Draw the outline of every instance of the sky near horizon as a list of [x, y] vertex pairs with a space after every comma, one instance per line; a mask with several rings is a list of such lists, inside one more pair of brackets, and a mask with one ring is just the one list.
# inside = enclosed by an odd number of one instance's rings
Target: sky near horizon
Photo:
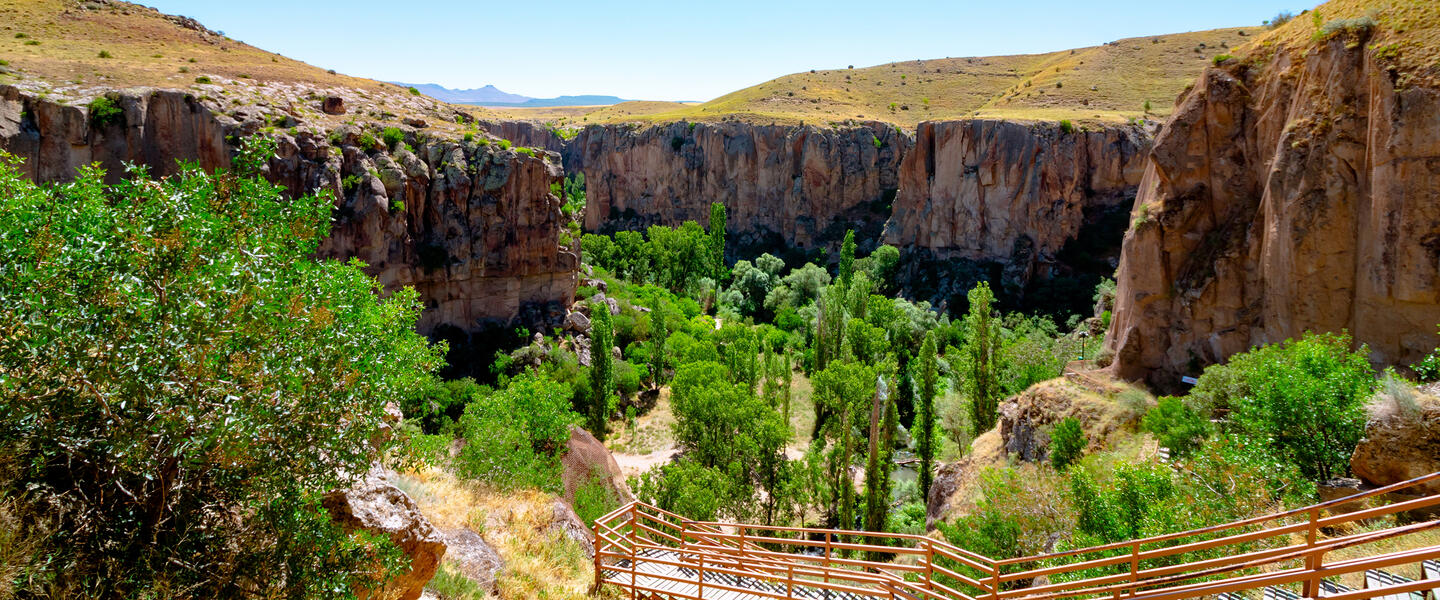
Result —
[[602, 1], [499, 2], [434, 0], [415, 2], [356, 0], [341, 3], [287, 0], [138, 0], [164, 12], [192, 17], [232, 38], [324, 68], [366, 78], [474, 89], [491, 83], [503, 91], [535, 97], [581, 94], [614, 95], [629, 99], [703, 101], [786, 74], [807, 70], [868, 66], [903, 60], [1033, 53], [1096, 45], [1121, 38], [1258, 24], [1284, 9], [1297, 13], [1313, 5], [1283, 0], [1032, 0], [943, 2], [922, 0], [788, 2], [783, 0], [737, 0], [721, 3], [674, 0], [666, 2]]

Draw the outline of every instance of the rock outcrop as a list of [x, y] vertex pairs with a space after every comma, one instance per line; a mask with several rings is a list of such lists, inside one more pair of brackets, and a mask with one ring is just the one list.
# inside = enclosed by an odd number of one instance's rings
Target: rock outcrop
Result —
[[[1149, 148], [1149, 135], [1137, 125], [1078, 129], [1051, 124], [1033, 124], [996, 120], [922, 122], [918, 128], [913, 149], [906, 153], [899, 169], [899, 189], [885, 231], [885, 242], [932, 263], [951, 259], [1000, 265], [1004, 285], [1022, 288], [1034, 277], [1048, 278], [1062, 264], [1057, 256], [1066, 245], [1082, 235], [1105, 236], [1107, 232], [1087, 230], [1108, 213], [1128, 212], [1144, 168], [1144, 157]], [[931, 299], [939, 300], [968, 290], [970, 281], [956, 281], [953, 285], [939, 284]], [[1124, 221], [1110, 218], [1112, 244], [1118, 245]]]
[[1398, 44], [1376, 39], [1375, 20], [1365, 17], [1317, 42], [1311, 36], [1325, 33], [1298, 19], [1252, 46], [1248, 53], [1207, 70], [1185, 95], [1157, 140], [1137, 198], [1133, 227], [1124, 240], [1114, 315], [1106, 343], [1119, 376], [1164, 386], [1253, 346], [1298, 337], [1306, 331], [1348, 331], [1378, 365], [1412, 363], [1440, 344], [1440, 202], [1440, 90], [1396, 64]]
[[[505, 325], [559, 326], [573, 300], [578, 268], [578, 244], [560, 244], [566, 220], [550, 187], [561, 179], [560, 156], [546, 153], [531, 155], [475, 142], [448, 140], [402, 128], [406, 141], [390, 150], [374, 141], [379, 132], [348, 125], [328, 132], [311, 128], [267, 131], [278, 141], [278, 154], [269, 165], [268, 177], [297, 194], [328, 188], [336, 198], [335, 223], [319, 253], [327, 257], [359, 258], [387, 289], [415, 286], [425, 306], [418, 325], [421, 333], [447, 339], [453, 348], [482, 343], [478, 334]], [[41, 182], [70, 180], [78, 167], [97, 161], [113, 180], [122, 175], [124, 162], [148, 165], [157, 176], [175, 172], [177, 160], [192, 161], [209, 170], [229, 165], [236, 139], [260, 133], [277, 115], [237, 110], [228, 114], [184, 91], [138, 89], [110, 94], [122, 115], [103, 123], [91, 118], [83, 108], [47, 100], [11, 86], [0, 86], [0, 148], [22, 158], [24, 174]]]
[[552, 152], [561, 153], [565, 152], [567, 148], [567, 141], [557, 134], [557, 130], [543, 124], [528, 121], [510, 120], [482, 120], [477, 122], [478, 126], [494, 136], [507, 140], [518, 146], [537, 148]]
[[566, 171], [585, 173], [587, 200], [585, 228], [588, 232], [640, 229], [653, 224], [676, 226], [688, 220], [708, 223], [711, 202], [722, 202], [728, 210], [727, 232], [732, 253], [748, 254], [745, 249], [814, 248], [841, 240], [847, 228], [871, 228], [876, 235], [889, 213], [887, 204], [898, 184], [897, 174], [900, 161], [912, 141], [891, 125], [873, 123], [830, 129], [807, 126], [752, 125], [738, 122], [702, 123], [679, 122], [643, 128], [623, 125], [591, 126], [579, 132], [566, 149]]
[[369, 474], [350, 489], [329, 494], [322, 503], [338, 524], [350, 530], [357, 529], [387, 537], [410, 561], [409, 569], [388, 582], [383, 590], [356, 590], [361, 598], [397, 598], [401, 600], [414, 600], [420, 597], [424, 587], [434, 575], [446, 553], [446, 546], [441, 535], [421, 512], [416, 502], [402, 491], [386, 482], [378, 471]]
[[[1430, 396], [1419, 396], [1409, 402], [1399, 404], [1388, 410], [1373, 410], [1366, 426], [1365, 436], [1356, 447], [1351, 459], [1351, 469], [1362, 481], [1375, 486], [1384, 486], [1440, 471], [1440, 399]], [[1404, 491], [1420, 495], [1440, 493], [1440, 482], [1434, 481]]]
[[626, 484], [624, 475], [614, 457], [602, 443], [586, 430], [571, 425], [570, 436], [566, 444], [566, 451], [562, 459], [562, 478], [565, 501], [573, 505], [576, 501], [576, 494], [580, 487], [594, 483], [603, 486], [612, 497], [622, 503], [633, 501], [634, 497]]

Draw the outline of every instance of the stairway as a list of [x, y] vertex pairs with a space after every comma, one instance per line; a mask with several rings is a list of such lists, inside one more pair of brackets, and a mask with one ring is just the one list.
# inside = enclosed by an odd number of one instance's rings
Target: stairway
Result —
[[[786, 596], [786, 585], [725, 573], [705, 572], [702, 582], [697, 580], [698, 570], [664, 563], [682, 563], [686, 560], [677, 552], [649, 549], [637, 553], [637, 571], [634, 581], [634, 588], [649, 590], [653, 598], [676, 598], [714, 600], [759, 600], [773, 598], [770, 594]], [[794, 586], [793, 597], [808, 600], [863, 600], [864, 596], [806, 586], [798, 582]], [[603, 570], [602, 575], [604, 582], [631, 587], [630, 560], [622, 559], [613, 565], [627, 571]], [[754, 594], [743, 592], [744, 587], [761, 593]], [[743, 590], [729, 589], [712, 586], [726, 586]], [[898, 598], [909, 598], [909, 596], [896, 594]]]

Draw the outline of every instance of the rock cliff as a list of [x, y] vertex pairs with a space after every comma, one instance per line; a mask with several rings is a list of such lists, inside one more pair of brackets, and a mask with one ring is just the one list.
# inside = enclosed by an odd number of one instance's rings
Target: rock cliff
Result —
[[[991, 263], [999, 268], [1001, 283], [1018, 291], [1032, 282], [1075, 269], [1099, 271], [1095, 277], [1112, 272], [1114, 264], [1107, 264], [1104, 248], [1081, 257], [1062, 257], [1067, 244], [1084, 236], [1087, 243], [1102, 237], [1109, 241], [1099, 246], [1117, 246], [1125, 223], [1114, 214], [1128, 212], [1144, 168], [1144, 157], [1149, 147], [1149, 135], [1138, 126], [1070, 128], [1051, 123], [1035, 124], [995, 120], [921, 122], [913, 149], [905, 154], [899, 169], [899, 189], [885, 231], [885, 242], [920, 260], [906, 277], [917, 290], [928, 287], [928, 298], [939, 301], [968, 290], [976, 278], [994, 275], [977, 271], [972, 279], [961, 276], [963, 268], [935, 269], [935, 262]], [[930, 287], [920, 283], [929, 277], [937, 280]]]
[[708, 221], [711, 201], [726, 204], [732, 253], [788, 247], [813, 248], [841, 239], [848, 227], [879, 229], [888, 215], [888, 203], [898, 184], [897, 173], [901, 158], [912, 143], [908, 135], [887, 124], [869, 123], [832, 129], [803, 126], [752, 125], [736, 122], [704, 123], [679, 122], [644, 128], [621, 125], [591, 126], [579, 132], [566, 149], [566, 170], [584, 172], [587, 188], [586, 231], [608, 231], [642, 228], [651, 224], [678, 225], [687, 220]]
[[426, 307], [419, 321], [420, 332], [449, 340], [460, 355], [451, 355], [451, 365], [464, 371], [465, 348], [492, 345], [476, 335], [496, 327], [558, 325], [574, 296], [579, 244], [561, 244], [566, 222], [550, 186], [561, 179], [560, 156], [543, 152], [532, 156], [480, 141], [448, 140], [413, 127], [398, 128], [406, 138], [387, 151], [377, 130], [347, 124], [331, 129], [309, 127], [278, 130], [267, 125], [289, 117], [257, 111], [221, 113], [217, 106], [183, 91], [139, 89], [110, 94], [122, 113], [102, 122], [82, 108], [46, 99], [10, 86], [0, 86], [0, 148], [22, 158], [24, 172], [37, 181], [66, 181], [77, 167], [98, 161], [116, 179], [127, 162], [146, 165], [160, 176], [175, 171], [176, 160], [194, 161], [206, 169], [228, 166], [236, 138], [261, 133], [275, 137], [279, 146], [267, 176], [297, 194], [327, 188], [337, 198], [333, 231], [320, 250], [323, 256], [361, 259], [387, 289], [414, 285]]
[[1377, 364], [1409, 364], [1440, 344], [1440, 202], [1440, 93], [1431, 80], [1399, 63], [1410, 47], [1382, 24], [1407, 15], [1381, 14], [1379, 27], [1371, 16], [1326, 23], [1323, 29], [1297, 19], [1247, 51], [1206, 71], [1185, 95], [1157, 140], [1142, 182], [1131, 229], [1124, 239], [1114, 316], [1106, 343], [1119, 376], [1165, 385], [1255, 345], [1297, 337], [1305, 331], [1349, 331]]

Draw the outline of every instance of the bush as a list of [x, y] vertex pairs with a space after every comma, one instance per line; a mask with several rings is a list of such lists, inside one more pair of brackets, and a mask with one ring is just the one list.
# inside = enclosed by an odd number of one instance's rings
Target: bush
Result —
[[1215, 66], [1219, 66], [1226, 61], [1235, 58], [1229, 54], [1221, 54], [1213, 57], [1212, 62]]
[[360, 135], [358, 142], [360, 147], [366, 152], [377, 150], [381, 147], [379, 142], [372, 132], [368, 131], [364, 131]]
[[1051, 449], [1050, 456], [1052, 464], [1057, 470], [1062, 470], [1079, 460], [1083, 453], [1087, 444], [1087, 438], [1078, 419], [1072, 416], [1062, 420], [1055, 425], [1051, 433]]
[[1228, 365], [1208, 367], [1191, 394], [1218, 413], [1229, 415], [1228, 430], [1256, 444], [1267, 446], [1278, 457], [1298, 467], [1307, 478], [1327, 479], [1348, 471], [1349, 458], [1364, 431], [1364, 406], [1377, 384], [1366, 357], [1368, 351], [1363, 345], [1353, 353], [1349, 349], [1351, 339], [1345, 334], [1307, 334], [1300, 340], [1266, 346], [1232, 357]]
[[113, 58], [110, 52], [103, 50], [98, 53], [98, 58], [104, 59], [108, 59]]
[[1210, 425], [1208, 420], [1184, 404], [1180, 398], [1172, 397], [1162, 397], [1155, 408], [1149, 411], [1142, 422], [1142, 428], [1156, 435], [1161, 446], [1169, 449], [1172, 459], [1192, 454], [1210, 433]]
[[1275, 16], [1268, 20], [1262, 23], [1272, 29], [1277, 28], [1292, 20], [1295, 16], [1294, 13], [1287, 11], [1280, 11]]
[[576, 489], [574, 499], [574, 509], [577, 515], [587, 527], [593, 527], [595, 520], [621, 506], [621, 499], [607, 480], [608, 476], [601, 470], [596, 468], [587, 480]]
[[559, 455], [570, 435], [569, 428], [580, 419], [571, 409], [571, 389], [566, 385], [527, 372], [511, 380], [506, 388], [489, 395], [478, 397], [467, 406], [459, 422], [465, 445], [455, 460], [456, 473], [464, 477], [479, 480], [502, 489], [533, 487], [549, 491], [558, 491], [561, 483]]
[[210, 77], [201, 75], [195, 78], [194, 82], [197, 84], [209, 84], [213, 82]]
[[386, 147], [393, 151], [405, 140], [405, 132], [396, 127], [387, 127], [383, 129], [381, 137]]
[[1061, 132], [1066, 134], [1070, 134], [1074, 132], [1075, 128], [1072, 122], [1068, 119], [1060, 120], [1059, 127]]
[[421, 95], [421, 92], [415, 87], [412, 86], [407, 88], [409, 93], [412, 95], [416, 95], [417, 96]]
[[41, 512], [59, 520], [43, 565], [33, 580], [60, 587], [82, 586], [95, 597], [132, 597], [165, 586], [199, 597], [265, 596], [348, 597], [349, 584], [371, 574], [379, 557], [388, 568], [404, 568], [390, 544], [369, 536], [346, 534], [319, 505], [322, 493], [346, 486], [391, 444], [380, 435], [387, 402], [404, 399], [440, 363], [438, 352], [413, 331], [421, 307], [413, 289], [381, 299], [378, 284], [353, 263], [317, 262], [313, 257], [327, 231], [333, 201], [324, 195], [286, 199], [283, 189], [255, 176], [274, 151], [273, 140], [249, 138], [234, 162], [236, 171], [207, 173], [193, 166], [159, 182], [136, 175], [110, 186], [99, 168], [83, 168], [74, 183], [52, 188], [27, 183], [9, 158], [0, 162], [0, 298], [0, 373], [0, 452], [15, 455], [14, 483]]
[[106, 96], [100, 96], [91, 101], [88, 106], [89, 117], [93, 128], [103, 128], [114, 125], [124, 125], [124, 111], [114, 99]]

